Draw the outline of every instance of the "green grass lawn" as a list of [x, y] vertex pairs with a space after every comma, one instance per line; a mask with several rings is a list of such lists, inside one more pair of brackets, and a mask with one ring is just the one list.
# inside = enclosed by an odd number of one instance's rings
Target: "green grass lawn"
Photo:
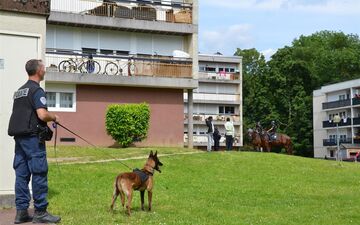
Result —
[[[241, 224], [342, 224], [359, 224], [360, 218], [360, 164], [350, 163], [344, 163], [340, 164], [333, 161], [325, 161], [278, 154], [247, 152], [214, 152], [200, 154], [163, 156], [159, 158], [163, 162], [162, 173], [155, 173], [155, 185], [153, 199], [153, 212], [140, 211], [140, 195], [137, 191], [133, 200], [132, 217], [127, 217], [118, 199], [114, 213], [108, 212], [112, 194], [114, 178], [119, 173], [128, 170], [118, 162], [65, 165], [59, 165], [59, 171], [55, 164], [50, 164], [49, 181], [49, 211], [62, 216], [62, 224], [86, 225], [113, 224]], [[142, 167], [146, 159], [124, 161], [131, 167]], [[129, 149], [137, 156], [146, 156], [150, 149]], [[175, 151], [189, 151], [185, 149], [161, 148], [160, 153], [171, 153]], [[117, 150], [113, 149], [115, 155], [120, 156], [128, 150], [124, 149]], [[147, 204], [147, 196], [144, 203]]]

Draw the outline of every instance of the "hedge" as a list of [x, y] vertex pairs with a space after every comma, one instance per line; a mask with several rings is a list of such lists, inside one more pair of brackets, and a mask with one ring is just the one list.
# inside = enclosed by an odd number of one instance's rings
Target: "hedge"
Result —
[[117, 104], [109, 105], [107, 109], [106, 116], [106, 129], [109, 135], [111, 135], [113, 139], [123, 147], [127, 147], [136, 141], [140, 141], [144, 140], [147, 136], [149, 125], [150, 114], [150, 110], [149, 105], [145, 103], [139, 104]]

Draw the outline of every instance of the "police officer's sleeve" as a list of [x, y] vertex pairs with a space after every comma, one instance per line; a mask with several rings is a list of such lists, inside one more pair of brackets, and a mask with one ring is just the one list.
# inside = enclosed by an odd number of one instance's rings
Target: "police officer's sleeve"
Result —
[[33, 97], [35, 109], [43, 108], [47, 109], [46, 96], [45, 92], [43, 91], [45, 90], [39, 89], [35, 92], [35, 93]]

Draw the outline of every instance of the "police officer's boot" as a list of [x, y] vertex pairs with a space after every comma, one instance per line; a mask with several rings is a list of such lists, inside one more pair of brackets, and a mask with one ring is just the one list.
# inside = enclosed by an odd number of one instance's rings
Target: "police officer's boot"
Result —
[[54, 216], [52, 215], [46, 211], [38, 211], [36, 210], [34, 214], [32, 222], [35, 223], [56, 223], [60, 222], [61, 218], [58, 216]]
[[15, 219], [14, 223], [17, 224], [19, 224], [29, 222], [32, 220], [32, 217], [29, 216], [27, 208], [26, 210], [17, 210]]

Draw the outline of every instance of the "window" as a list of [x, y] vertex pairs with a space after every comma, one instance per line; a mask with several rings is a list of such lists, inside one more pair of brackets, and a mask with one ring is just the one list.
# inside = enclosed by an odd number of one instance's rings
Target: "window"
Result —
[[56, 107], [56, 93], [54, 92], [46, 92], [47, 106], [48, 107]]
[[75, 104], [75, 93], [69, 92], [46, 92], [47, 104], [48, 107], [50, 111], [76, 111]]
[[216, 68], [214, 67], [205, 67], [205, 71], [208, 72], [216, 72]]
[[334, 150], [330, 150], [330, 157], [334, 157]]
[[60, 93], [60, 108], [72, 108], [73, 106], [73, 93]]
[[116, 53], [118, 55], [129, 55], [129, 51], [127, 51], [117, 50]]
[[200, 72], [205, 72], [206, 70], [204, 66], [200, 66], [199, 69]]
[[113, 50], [101, 49], [100, 48], [100, 53], [103, 54], [108, 55], [112, 55], [113, 54]]
[[96, 54], [97, 53], [97, 49], [89, 48], [82, 48], [82, 53], [85, 54]]
[[347, 95], [343, 94], [345, 95], [339, 95], [339, 100], [345, 100], [345, 96]]
[[219, 114], [235, 114], [235, 107], [233, 106], [219, 106]]

